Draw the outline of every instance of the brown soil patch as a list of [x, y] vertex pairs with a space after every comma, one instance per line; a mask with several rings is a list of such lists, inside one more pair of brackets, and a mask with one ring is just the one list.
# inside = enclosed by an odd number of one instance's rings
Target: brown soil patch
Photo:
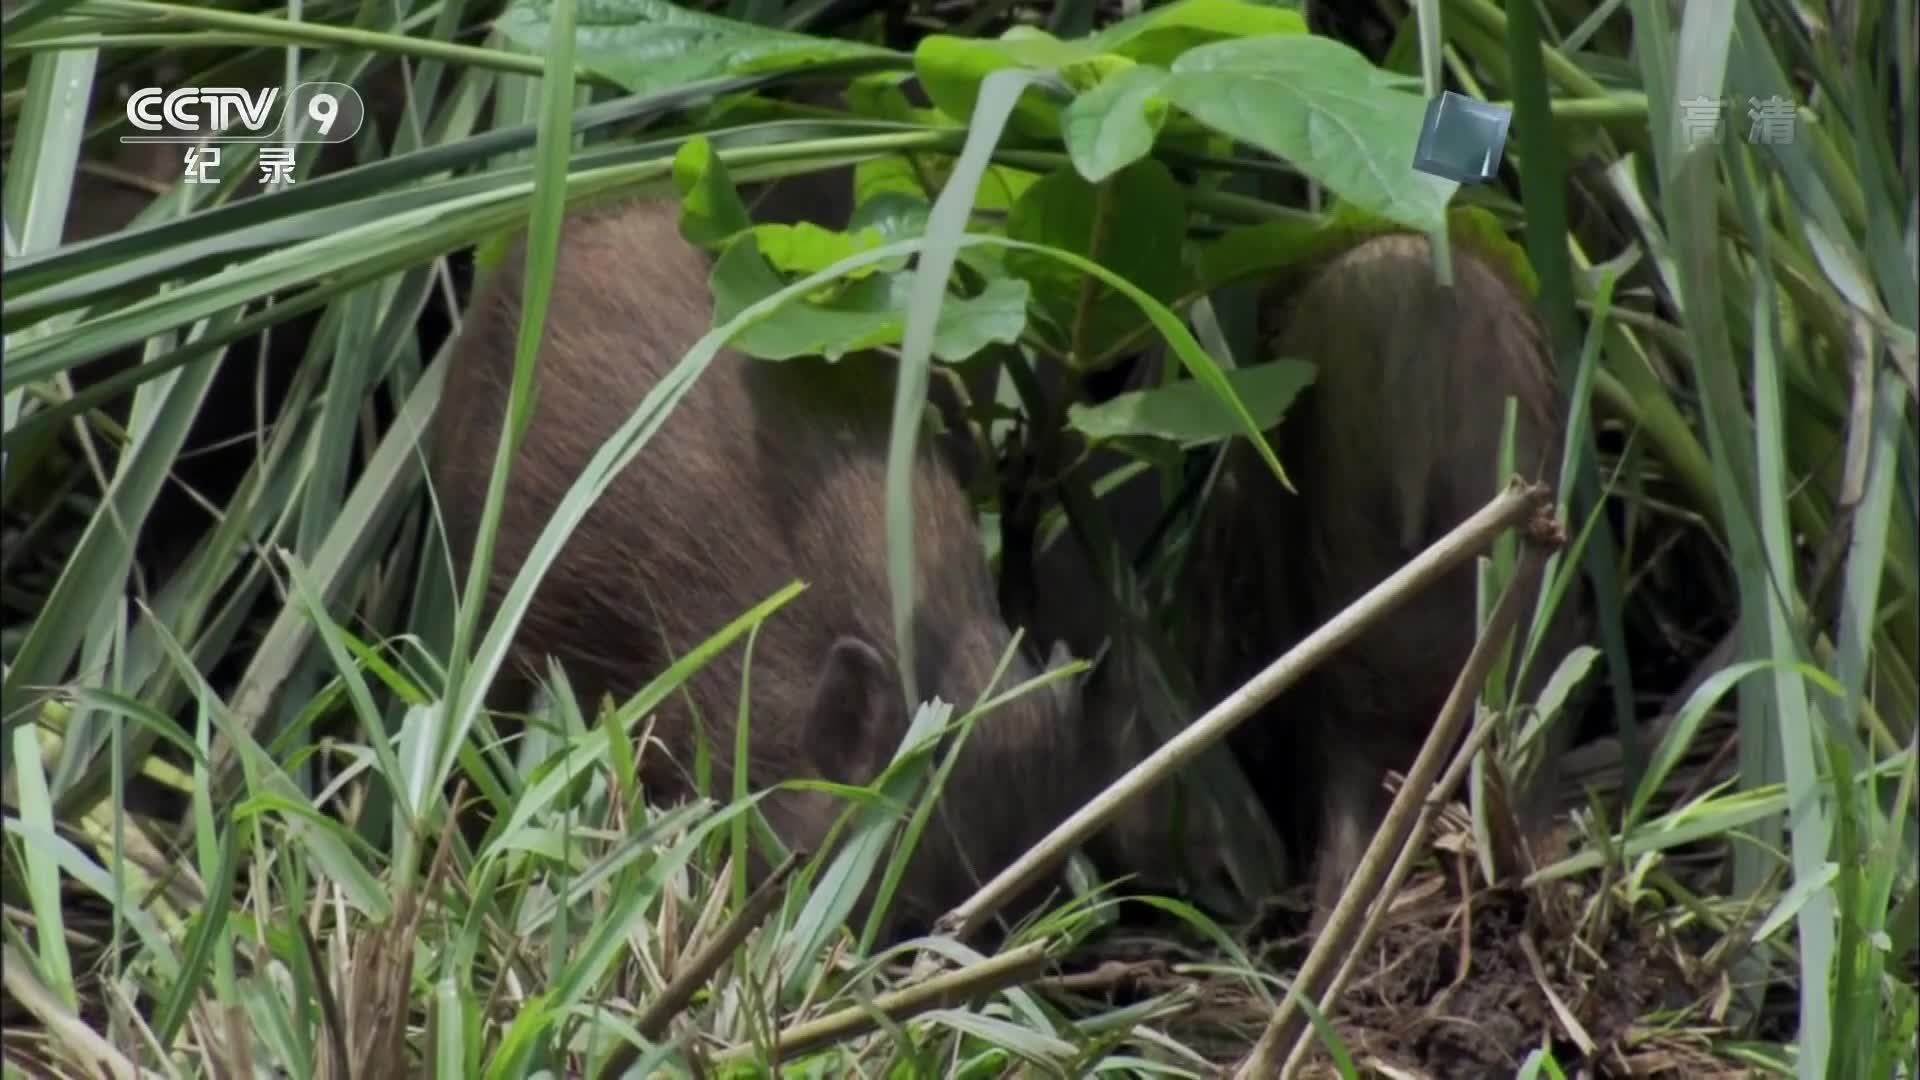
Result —
[[[1333, 1027], [1360, 1075], [1403, 1080], [1514, 1076], [1532, 1052], [1544, 1046], [1568, 1077], [1720, 1078], [1755, 1075], [1751, 1066], [1723, 1051], [1733, 997], [1725, 928], [1706, 929], [1665, 900], [1625, 912], [1616, 900], [1623, 890], [1596, 871], [1523, 889], [1479, 885], [1469, 835], [1457, 818], [1430, 844], [1434, 858], [1394, 896], [1377, 938], [1367, 947], [1337, 1007]], [[1158, 1026], [1228, 1072], [1249, 1051], [1272, 1012], [1243, 975], [1218, 972], [1226, 963], [1204, 945], [1187, 952], [1158, 935], [1114, 938], [1091, 945], [1082, 954], [1095, 969], [1067, 982], [1111, 1001], [1192, 987], [1194, 1005]], [[1304, 894], [1279, 898], [1262, 917], [1235, 935], [1263, 973], [1290, 979], [1309, 952]], [[1718, 877], [1722, 862], [1711, 854], [1690, 864], [1670, 858], [1668, 872], [1706, 880]], [[1333, 1059], [1318, 1042], [1303, 1077], [1338, 1077]]]

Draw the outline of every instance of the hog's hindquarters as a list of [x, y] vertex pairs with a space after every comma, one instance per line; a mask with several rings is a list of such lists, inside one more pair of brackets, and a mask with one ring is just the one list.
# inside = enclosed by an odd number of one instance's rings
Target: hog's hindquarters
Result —
[[[1498, 468], [1506, 399], [1517, 401], [1514, 468], [1523, 476], [1557, 483], [1563, 431], [1545, 340], [1527, 297], [1469, 247], [1454, 248], [1452, 287], [1437, 282], [1425, 237], [1395, 234], [1363, 242], [1315, 267], [1299, 290], [1268, 304], [1270, 353], [1314, 362], [1319, 375], [1278, 431], [1279, 446], [1300, 495], [1287, 498], [1247, 452], [1237, 454], [1237, 499], [1224, 500], [1216, 541], [1258, 551], [1265, 566], [1236, 588], [1280, 611], [1266, 617], [1264, 660], [1246, 654], [1245, 644], [1225, 650], [1241, 678], [1363, 594], [1485, 504], [1504, 480]], [[1356, 865], [1386, 809], [1385, 771], [1409, 767], [1467, 657], [1475, 638], [1476, 572], [1470, 563], [1434, 585], [1341, 650], [1257, 724], [1258, 761], [1282, 792], [1275, 801], [1296, 835], [1317, 835], [1316, 910], [1324, 915]], [[1531, 667], [1519, 700], [1529, 703], [1580, 632], [1576, 597], [1570, 593]], [[1536, 781], [1518, 802], [1524, 824], [1543, 824], [1555, 751], [1551, 744]]]

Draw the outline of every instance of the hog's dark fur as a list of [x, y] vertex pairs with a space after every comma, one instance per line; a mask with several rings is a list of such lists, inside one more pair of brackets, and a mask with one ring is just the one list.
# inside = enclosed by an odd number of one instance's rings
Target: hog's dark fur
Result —
[[[1404, 564], [1493, 497], [1506, 397], [1517, 399], [1516, 468], [1525, 476], [1557, 482], [1563, 431], [1543, 337], [1527, 297], [1470, 247], [1455, 246], [1453, 288], [1437, 284], [1424, 237], [1395, 234], [1363, 242], [1277, 281], [1264, 297], [1265, 354], [1316, 362], [1320, 374], [1272, 435], [1299, 496], [1284, 493], [1249, 446], [1236, 445], [1195, 529], [1180, 589], [1182, 623], [1174, 629], [1204, 710], [1244, 683], [1295, 642]], [[1316, 875], [1316, 909], [1323, 915], [1349, 876], [1385, 809], [1384, 772], [1409, 766], [1474, 642], [1475, 574], [1470, 564], [1415, 599], [1233, 733], [1232, 743], [1256, 788], [1262, 790], [1298, 873]], [[1089, 653], [1106, 633], [1098, 584], [1078, 542], [1066, 536], [1038, 556], [1033, 631]], [[1139, 552], [1164, 509], [1154, 476], [1143, 473], [1102, 499], [1115, 536], [1128, 552]], [[1529, 703], [1585, 628], [1576, 589], [1566, 596], [1519, 697]], [[1524, 825], [1543, 824], [1556, 754], [1550, 744], [1540, 775], [1518, 802]], [[1085, 465], [1091, 476], [1126, 459], [1101, 449]]]
[[[556, 655], [583, 700], [629, 694], [733, 618], [797, 577], [810, 587], [761, 627], [751, 660], [751, 786], [816, 775], [856, 784], [870, 779], [899, 742], [908, 721], [894, 661], [884, 538], [884, 472], [891, 394], [890, 366], [852, 358], [832, 365], [754, 361], [728, 352], [719, 355], [640, 455], [595, 504], [548, 571], [520, 627], [508, 680]], [[671, 204], [641, 204], [574, 217], [565, 224], [542, 346], [537, 405], [511, 474], [488, 596], [494, 605], [583, 465], [712, 322], [706, 259], [679, 236]], [[1131, 729], [1111, 730], [1084, 720], [1071, 695], [1038, 691], [983, 717], [948, 780], [949, 795], [923, 837], [890, 913], [906, 925], [921, 925], [967, 895], [1149, 749]], [[953, 476], [934, 452], [923, 452], [915, 477], [918, 691], [968, 707], [984, 688], [1010, 643], [970, 512]], [[433, 477], [457, 563], [468, 563], [510, 382], [524, 256], [517, 249], [478, 291], [454, 354], [436, 424]], [[697, 718], [678, 697], [661, 706], [654, 729], [673, 761], [652, 749], [641, 758], [651, 792], [668, 798], [688, 794], [696, 734], [703, 731], [715, 766], [712, 791], [727, 793], [744, 649], [734, 645], [686, 684]], [[760, 804], [789, 846], [816, 848], [843, 805], [817, 793], [777, 792]], [[1036, 674], [1017, 654], [1001, 688]]]
[[[1177, 793], [1171, 786], [1151, 792], [1122, 810], [1112, 825], [1090, 841], [1086, 852], [1104, 875], [1128, 878], [1128, 888], [1184, 895], [1202, 878], [1212, 881], [1224, 874], [1217, 825], [1210, 815], [1183, 814], [1177, 836], [1171, 829]], [[1097, 581], [1071, 536], [1062, 536], [1041, 560], [1042, 571], [1060, 569], [1064, 576], [1049, 582], [1040, 606], [1028, 581], [1000, 584], [1001, 609], [1012, 624], [1026, 627], [1028, 642], [1063, 641], [1075, 655], [1092, 657], [1104, 644], [1111, 621]], [[810, 221], [833, 230], [846, 228], [852, 212], [853, 168], [844, 166], [792, 176], [743, 190], [756, 223]], [[970, 489], [990, 466], [971, 431], [957, 381], [971, 400], [991, 399], [999, 369], [980, 357], [958, 368], [935, 371], [928, 394], [945, 430], [931, 442]], [[1093, 722], [1111, 730], [1123, 745], [1151, 729], [1139, 710], [1144, 690], [1124, 650], [1116, 650], [1094, 669], [1084, 686], [1085, 710]], [[1135, 509], [1137, 490], [1154, 497], [1143, 485], [1127, 484], [1114, 494]], [[1059, 380], [1044, 368], [1039, 374], [1050, 387]], [[1118, 454], [1108, 454], [1110, 462], [1124, 462]]]
[[[1277, 430], [1279, 451], [1300, 494], [1288, 498], [1245, 446], [1235, 448], [1230, 490], [1212, 502], [1191, 567], [1211, 624], [1229, 634], [1189, 638], [1207, 700], [1222, 695], [1486, 504], [1503, 480], [1497, 472], [1506, 398], [1517, 401], [1514, 468], [1525, 477], [1557, 483], [1564, 433], [1542, 329], [1525, 294], [1469, 246], [1455, 245], [1451, 289], [1437, 282], [1425, 237], [1397, 234], [1364, 241], [1313, 268], [1301, 286], [1272, 299], [1265, 314], [1271, 354], [1314, 362], [1319, 375]], [[1262, 717], [1251, 721], [1241, 745], [1258, 784], [1268, 784], [1287, 831], [1316, 853], [1316, 911], [1323, 915], [1350, 876], [1387, 807], [1384, 772], [1409, 767], [1472, 647], [1476, 604], [1475, 570], [1470, 563], [1434, 585], [1346, 647]], [[1520, 692], [1530, 702], [1584, 628], [1577, 596], [1570, 590]], [[1542, 825], [1556, 747], [1551, 746], [1534, 784], [1516, 801], [1524, 826]]]

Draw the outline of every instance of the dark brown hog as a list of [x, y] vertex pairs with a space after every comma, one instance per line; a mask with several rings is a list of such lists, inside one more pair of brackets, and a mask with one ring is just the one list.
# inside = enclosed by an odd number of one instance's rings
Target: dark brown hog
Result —
[[[1085, 544], [1068, 526], [1047, 543], [1043, 537], [1033, 556], [1035, 590], [1026, 627], [1038, 639], [1061, 641], [1078, 655], [1101, 657], [1085, 683], [1084, 698], [1089, 712], [1138, 724], [1149, 725], [1144, 709], [1179, 708], [1144, 664], [1147, 644], [1127, 631], [1128, 614], [1116, 608], [1110, 587], [1090, 559]], [[1225, 913], [1245, 891], [1230, 881], [1217, 808], [1201, 805], [1190, 776], [1154, 795], [1164, 809], [1179, 797], [1187, 800], [1176, 820], [1162, 809], [1154, 817], [1140, 816], [1092, 840], [1088, 846], [1090, 856], [1101, 868], [1128, 868], [1139, 874], [1139, 885], [1147, 891], [1171, 893]], [[1113, 546], [1109, 558], [1130, 570], [1154, 538], [1166, 508], [1157, 477], [1148, 471], [1125, 479], [1097, 499]], [[1082, 465], [1090, 479], [1134, 460], [1119, 451], [1093, 449]], [[1242, 858], [1259, 858], [1251, 849]]]
[[[1194, 814], [1190, 805], [1175, 817], [1173, 792], [1157, 792], [1123, 811], [1116, 823], [1087, 844], [1087, 852], [1103, 875], [1128, 878], [1127, 888], [1196, 898], [1225, 884], [1218, 828], [1211, 816]], [[1044, 595], [1037, 597], [1031, 587], [1032, 574], [1021, 574], [1017, 583], [1001, 582], [1002, 613], [1025, 630], [1027, 643], [1062, 642], [1076, 655], [1092, 657], [1106, 647], [1113, 622], [1100, 583], [1072, 535], [1062, 535], [1035, 560], [1038, 574], [1051, 575]], [[944, 430], [932, 440], [970, 492], [991, 466], [970, 424], [966, 402], [993, 398], [999, 369], [986, 357], [978, 357], [956, 367], [937, 369], [928, 391]], [[847, 165], [741, 187], [755, 223], [811, 222], [827, 228], [845, 229], [851, 217], [854, 170]], [[1119, 734], [1122, 743], [1153, 737], [1139, 707], [1146, 690], [1127, 657], [1115, 650], [1095, 668], [1084, 684], [1085, 709], [1104, 724], [1140, 729]], [[1134, 551], [1157, 514], [1158, 494], [1148, 483], [1123, 483], [1107, 501], [1117, 531]], [[1131, 460], [1116, 452], [1101, 450], [1093, 456], [1109, 468]], [[1050, 391], [1059, 391], [1057, 373], [1045, 369], [1039, 374]], [[1140, 537], [1128, 531], [1144, 520]]]
[[[1110, 585], [1071, 522], [1052, 536], [1036, 528], [1027, 572], [1011, 566], [1004, 573], [1027, 584], [1027, 590], [1003, 588], [1003, 608], [1025, 612], [1024, 625], [1036, 639], [1062, 641], [1078, 655], [1102, 657], [1086, 682], [1087, 709], [1102, 715], [1141, 718], [1142, 709], [1170, 709], [1186, 720], [1217, 704], [1220, 693], [1238, 686], [1214, 677], [1195, 701], [1169, 697], [1169, 688], [1146, 665], [1148, 642], [1128, 632], [1129, 613], [1116, 608]], [[1179, 789], [1156, 795], [1169, 802], [1183, 793], [1188, 799], [1176, 833], [1164, 818], [1113, 830], [1088, 845], [1096, 865], [1138, 867], [1146, 887], [1179, 894], [1224, 912], [1239, 910], [1234, 897], [1257, 899], [1260, 882], [1285, 881], [1300, 849], [1293, 838], [1274, 834], [1278, 848], [1261, 843], [1259, 823], [1244, 820], [1232, 827], [1240, 847], [1227, 853], [1220, 814], [1231, 820], [1263, 814], [1260, 805], [1195, 798], [1198, 777], [1188, 773]], [[1105, 526], [1109, 566], [1135, 574], [1152, 573], [1161, 552], [1190, 526], [1198, 477], [1170, 478], [1154, 467], [1116, 479], [1115, 474], [1139, 459], [1107, 446], [1087, 446], [1075, 435], [1054, 446], [1057, 456], [1032, 467], [1032, 473], [1052, 477], [1069, 468], [1093, 498]], [[1188, 636], [1217, 630], [1206, 610], [1234, 610], [1241, 635], [1264, 624], [1265, 610], [1254, 603], [1209, 609], [1180, 603], [1175, 624], [1144, 628], [1170, 634], [1185, 663], [1214, 662], [1214, 654], [1179, 648]], [[1083, 387], [1091, 401], [1153, 385], [1155, 357], [1145, 353]], [[1228, 737], [1228, 751], [1245, 759], [1248, 745], [1265, 746], [1244, 723]], [[1140, 616], [1148, 617], [1162, 583], [1146, 577], [1137, 583], [1150, 591]], [[1194, 553], [1185, 562], [1214, 568], [1222, 561], [1212, 553]], [[1055, 379], [1042, 390], [1063, 403], [1070, 389]], [[1003, 517], [1003, 560], [1018, 557], [1005, 536], [1007, 520]], [[1217, 581], [1204, 572], [1200, 583], [1211, 592]], [[1183, 580], [1174, 593], [1183, 597], [1194, 583]], [[1262, 636], [1249, 657], [1263, 651], [1270, 638]], [[1238, 874], [1228, 869], [1235, 859], [1243, 861]], [[970, 384], [975, 396], [991, 389]], [[1248, 796], [1268, 794], [1257, 785]]]
[[[1451, 289], [1437, 282], [1425, 237], [1397, 234], [1367, 240], [1322, 262], [1271, 297], [1264, 326], [1274, 354], [1315, 362], [1319, 376], [1277, 430], [1277, 444], [1300, 495], [1287, 498], [1244, 445], [1237, 450], [1231, 490], [1214, 500], [1192, 566], [1211, 636], [1189, 637], [1207, 701], [1217, 699], [1483, 506], [1504, 482], [1497, 469], [1506, 399], [1516, 400], [1515, 467], [1523, 476], [1557, 484], [1564, 431], [1544, 336], [1528, 297], [1485, 258], [1456, 243]], [[1290, 839], [1317, 853], [1315, 911], [1321, 918], [1337, 899], [1387, 809], [1384, 772], [1410, 766], [1467, 657], [1475, 637], [1476, 575], [1471, 563], [1439, 582], [1350, 644], [1249, 726], [1241, 748]], [[1569, 590], [1521, 688], [1520, 701], [1530, 703], [1585, 628], [1576, 590]], [[1529, 830], [1546, 824], [1557, 747], [1551, 737], [1534, 783], [1514, 801]]]
[[[1036, 526], [1024, 544], [1015, 542], [1008, 500], [1032, 500], [1027, 509], [1057, 504], [1054, 490], [1032, 487], [1040, 477], [1056, 477], [1069, 461], [1089, 485], [1135, 459], [1114, 449], [1082, 447], [1076, 437], [1052, 443], [1047, 460], [1028, 463], [1024, 476], [1010, 475], [999, 453], [983, 444], [978, 432], [979, 404], [993, 400], [1000, 371], [987, 356], [944, 371], [931, 383], [930, 396], [945, 431], [935, 440], [969, 491], [983, 485], [995, 487], [1001, 498], [1000, 608], [1011, 623], [1024, 627], [1029, 641], [1060, 641], [1076, 655], [1098, 659], [1084, 685], [1085, 709], [1104, 724], [1140, 727], [1144, 733], [1127, 737], [1159, 742], [1144, 711], [1164, 700], [1164, 691], [1141, 662], [1143, 643], [1132, 639], [1083, 543], [1070, 528], [1044, 538]], [[1245, 891], [1231, 880], [1220, 820], [1193, 798], [1192, 779], [1153, 789], [1087, 845], [1087, 854], [1104, 876], [1127, 878], [1125, 890], [1178, 896], [1217, 912], [1227, 912]], [[1117, 548], [1114, 558], [1131, 561], [1142, 555], [1161, 517], [1163, 501], [1155, 475], [1134, 475], [1097, 497]], [[1062, 407], [1070, 389], [1058, 370], [1044, 367], [1035, 373], [1052, 408]], [[1119, 385], [1135, 389], [1135, 381], [1122, 374]]]
[[[717, 357], [641, 454], [590, 510], [538, 587], [498, 690], [521, 694], [545, 655], [558, 657], [583, 702], [634, 693], [671, 661], [795, 578], [809, 587], [761, 627], [752, 653], [750, 786], [814, 776], [862, 784], [887, 762], [909, 722], [895, 660], [884, 537], [884, 481], [892, 380], [887, 362], [852, 358], [834, 365], [760, 362], [728, 352]], [[564, 227], [542, 347], [537, 404], [513, 468], [489, 586], [491, 607], [522, 565], [536, 536], [591, 456], [712, 322], [706, 259], [679, 235], [672, 204], [642, 204], [572, 217]], [[985, 715], [964, 746], [932, 825], [923, 835], [890, 911], [897, 927], [923, 926], [972, 892], [1152, 747], [1131, 725], [1107, 730], [1066, 692], [1035, 692]], [[1010, 645], [972, 516], [953, 475], [936, 452], [923, 450], [914, 480], [918, 601], [915, 646], [918, 692], [969, 707]], [[469, 561], [510, 382], [524, 255], [514, 252], [477, 293], [455, 351], [436, 422], [433, 480], [457, 563]], [[673, 761], [654, 750], [641, 757], [650, 791], [670, 799], [692, 793], [685, 772], [703, 733], [714, 763], [711, 791], [727, 792], [744, 650], [737, 644], [707, 664], [657, 716], [654, 730]], [[843, 807], [821, 793], [775, 792], [760, 803], [789, 847], [816, 848]], [[1036, 675], [1030, 661], [1014, 655], [1001, 689]]]
[[[1300, 496], [1287, 496], [1245, 444], [1235, 447], [1192, 539], [1177, 636], [1204, 710], [1237, 688], [1294, 643], [1481, 507], [1498, 489], [1497, 465], [1506, 398], [1518, 402], [1515, 466], [1524, 475], [1557, 483], [1563, 430], [1541, 329], [1524, 293], [1470, 248], [1456, 247], [1454, 287], [1438, 284], [1423, 237], [1396, 234], [1367, 241], [1287, 276], [1267, 292], [1265, 331], [1274, 345], [1265, 353], [1317, 362], [1321, 373], [1273, 435]], [[1384, 772], [1410, 765], [1474, 642], [1475, 572], [1470, 565], [1430, 589], [1234, 733], [1231, 742], [1253, 782], [1263, 790], [1297, 874], [1317, 873], [1316, 907], [1322, 914], [1337, 897], [1385, 810]], [[1100, 647], [1111, 627], [1101, 586], [1078, 540], [1065, 535], [1034, 556], [1032, 599], [1009, 601], [1041, 638], [1064, 640], [1083, 656]], [[1153, 475], [1144, 473], [1114, 488], [1102, 501], [1122, 550], [1137, 554], [1157, 527], [1164, 506]], [[1528, 704], [1586, 628], [1577, 589], [1565, 598], [1519, 693]], [[1539, 772], [1518, 801], [1523, 825], [1545, 824], [1557, 747], [1570, 729], [1555, 725]], [[1089, 701], [1132, 692], [1096, 673]], [[1082, 469], [1105, 471], [1127, 459], [1113, 451], [1096, 451]], [[1116, 388], [1139, 389], [1149, 364], [1140, 356]]]

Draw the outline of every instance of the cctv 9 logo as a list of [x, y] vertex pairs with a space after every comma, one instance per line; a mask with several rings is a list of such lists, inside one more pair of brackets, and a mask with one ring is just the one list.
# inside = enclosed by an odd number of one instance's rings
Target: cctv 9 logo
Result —
[[146, 135], [124, 136], [123, 141], [156, 142], [230, 142], [337, 143], [351, 139], [364, 123], [365, 107], [356, 90], [347, 83], [327, 81], [298, 83], [286, 97], [285, 106], [277, 111], [282, 91], [278, 86], [253, 91], [235, 87], [182, 87], [167, 92], [155, 87], [144, 87], [130, 96], [126, 105], [127, 121]]

